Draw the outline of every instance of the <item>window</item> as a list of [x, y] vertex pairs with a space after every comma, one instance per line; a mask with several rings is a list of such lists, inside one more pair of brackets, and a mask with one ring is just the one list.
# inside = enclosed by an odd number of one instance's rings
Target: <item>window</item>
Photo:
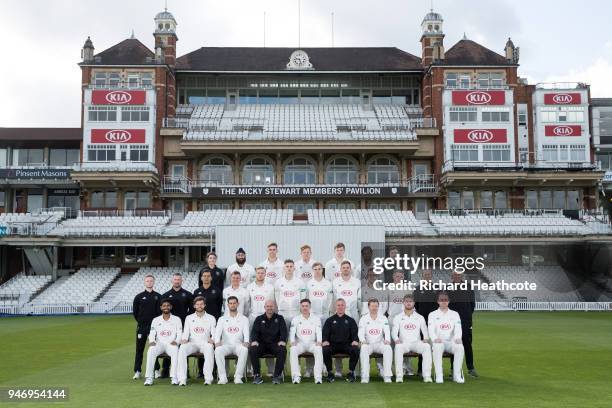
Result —
[[153, 82], [152, 73], [142, 73], [141, 77], [142, 87], [145, 88], [152, 88], [153, 84]]
[[389, 158], [379, 158], [369, 163], [367, 170], [367, 183], [372, 184], [395, 183], [399, 183], [399, 170], [397, 164]]
[[[601, 166], [603, 170], [611, 170], [612, 168], [612, 154], [606, 153], [599, 153], [601, 154], [596, 154], [596, 162], [602, 163], [601, 164]], [[1, 156], [0, 159], [1, 161]]]
[[478, 74], [478, 87], [483, 89], [494, 88], [498, 89], [503, 87], [503, 74], [499, 72], [484, 72]]
[[80, 153], [78, 149], [50, 149], [49, 154], [49, 166], [71, 166], [79, 162], [79, 155]]
[[482, 115], [482, 121], [485, 122], [509, 122], [510, 120], [510, 113], [508, 110], [500, 111], [495, 111], [483, 110]]
[[4, 208], [6, 204], [6, 195], [5, 191], [1, 191], [0, 189], [0, 211], [4, 212]]
[[585, 145], [570, 145], [570, 156], [569, 160], [572, 161], [582, 162], [586, 160], [586, 158]]
[[113, 263], [117, 260], [118, 247], [105, 247], [95, 246], [91, 248], [91, 260], [92, 264], [106, 264]]
[[88, 120], [94, 122], [104, 122], [117, 121], [117, 108], [113, 106], [89, 106], [88, 109]]
[[458, 78], [459, 80], [459, 87], [462, 89], [468, 89], [470, 88], [471, 78], [469, 74], [460, 74]]
[[502, 191], [496, 191], [495, 194], [495, 208], [498, 209], [504, 209], [508, 208], [507, 205], [507, 199], [506, 192]]
[[176, 178], [181, 178], [185, 177], [185, 165], [183, 164], [172, 164], [171, 167], [171, 177]]
[[455, 191], [450, 191], [448, 194], [448, 209], [452, 210], [455, 209], [460, 209], [461, 207], [461, 202], [460, 193]]
[[267, 185], [275, 183], [274, 167], [271, 162], [264, 158], [252, 158], [243, 166], [242, 175], [242, 184], [249, 185]]
[[251, 210], [269, 210], [273, 209], [273, 204], [271, 203], [265, 203], [258, 202], [254, 203], [243, 203], [242, 205], [242, 209]]
[[446, 87], [449, 88], [457, 88], [458, 82], [458, 78], [457, 73], [447, 73], [446, 78]]
[[553, 209], [552, 193], [551, 191], [545, 190], [540, 192], [540, 208], [547, 209]]
[[94, 86], [97, 88], [102, 88], [106, 86], [107, 82], [107, 77], [106, 73], [102, 72], [96, 72], [94, 78]]
[[233, 173], [231, 164], [223, 158], [215, 157], [205, 161], [201, 168], [200, 174], [200, 178], [203, 183], [230, 184], [234, 183]]
[[12, 166], [39, 166], [44, 165], [44, 149], [13, 149], [12, 154]]
[[[368, 202], [368, 206], [367, 204], [368, 209], [391, 210], [399, 210], [400, 206], [400, 204], [396, 202]], [[416, 200], [419, 201], [423, 201], [421, 200]]]
[[131, 89], [138, 88], [139, 86], [140, 79], [140, 75], [138, 74], [129, 74], [128, 77], [127, 83], [127, 87]]
[[121, 121], [126, 122], [148, 122], [150, 117], [149, 112], [149, 107], [136, 106], [132, 107], [125, 106], [121, 108]]
[[294, 214], [300, 215], [304, 215], [308, 213], [306, 212], [315, 208], [315, 205], [312, 203], [288, 203], [287, 205], [287, 209], [290, 209], [294, 211]]
[[564, 209], [565, 207], [565, 191], [561, 191], [555, 190], [553, 193], [553, 208], [558, 209]]
[[333, 209], [342, 210], [357, 209], [358, 205], [354, 202], [330, 202], [325, 205], [326, 209]]
[[358, 181], [358, 168], [355, 162], [349, 158], [339, 157], [341, 158], [336, 158], [329, 162], [326, 169], [325, 178], [325, 182], [328, 184], [356, 184]]
[[284, 184], [316, 184], [316, 179], [315, 166], [311, 161], [304, 158], [295, 158], [288, 163], [285, 167], [284, 176]]
[[94, 88], [119, 88], [121, 80], [119, 72], [96, 72], [94, 75]]
[[151, 193], [148, 191], [127, 191], [124, 196], [124, 209], [127, 210], [143, 209], [151, 207]]
[[558, 161], [558, 146], [556, 145], [543, 145], [542, 148], [542, 157], [544, 161]]
[[7, 165], [7, 156], [8, 152], [6, 148], [0, 148], [0, 167], [6, 167]]
[[495, 162], [510, 161], [510, 145], [487, 144], [482, 146], [483, 150], [483, 161], [488, 162]]
[[470, 107], [451, 107], [449, 115], [450, 122], [477, 122], [477, 109]]
[[112, 88], [118, 88], [120, 87], [121, 77], [120, 79], [120, 74], [116, 72], [112, 72], [108, 74], [109, 86]]
[[519, 105], [518, 118], [518, 125], [521, 126], [527, 126], [527, 113], [524, 107], [520, 106]]
[[491, 191], [482, 191], [480, 194], [480, 208], [484, 209], [488, 209], [493, 208], [493, 204], [492, 193]]
[[539, 208], [538, 203], [538, 192], [534, 190], [528, 190], [527, 193], [527, 205], [526, 205], [528, 209], [535, 209]]
[[124, 263], [129, 264], [140, 264], [147, 263], [149, 259], [148, 252], [148, 247], [124, 247]]
[[117, 208], [117, 192], [112, 190], [101, 191], [95, 191], [91, 193], [90, 200], [90, 208]]
[[580, 123], [584, 122], [585, 118], [585, 112], [584, 108], [576, 107], [560, 106], [562, 107], [551, 107], [541, 108], [540, 113], [541, 121], [544, 123]]
[[202, 211], [213, 210], [228, 210], [233, 208], [232, 204], [230, 203], [205, 203], [201, 205], [201, 207]]
[[581, 206], [579, 192], [575, 190], [571, 190], [567, 191], [567, 198], [566, 209], [571, 210], [577, 210], [581, 208]]
[[148, 145], [129, 145], [129, 153], [130, 161], [139, 162], [149, 162], [149, 152]]
[[463, 191], [462, 195], [463, 205], [463, 209], [471, 210], [475, 208], [474, 199], [474, 192], [472, 191]]
[[453, 161], [464, 162], [475, 162], [479, 161], [478, 156], [478, 145], [458, 144], [451, 145], [452, 159]]
[[102, 145], [89, 145], [87, 152], [87, 160], [92, 162], [97, 161], [112, 161], [116, 160], [116, 145]]

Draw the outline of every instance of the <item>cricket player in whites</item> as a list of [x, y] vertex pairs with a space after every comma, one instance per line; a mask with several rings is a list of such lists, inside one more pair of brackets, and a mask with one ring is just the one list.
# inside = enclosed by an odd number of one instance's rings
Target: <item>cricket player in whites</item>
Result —
[[322, 384], [322, 368], [323, 364], [322, 345], [322, 332], [321, 323], [319, 317], [311, 314], [311, 303], [309, 299], [303, 299], [300, 303], [300, 308], [301, 314], [292, 319], [289, 336], [290, 346], [290, 360], [292, 381], [295, 385], [301, 382], [301, 373], [299, 361], [299, 355], [306, 352], [312, 353], [314, 357], [314, 378], [316, 384]]
[[[431, 376], [432, 362], [432, 353], [429, 341], [428, 327], [423, 316], [416, 312], [414, 299], [411, 294], [406, 294], [403, 299], [404, 311], [394, 317], [392, 325], [392, 337], [395, 343], [395, 360], [396, 382], [399, 383], [403, 382], [404, 368], [404, 354], [411, 352], [415, 352], [421, 355], [423, 360], [422, 366], [423, 378], [424, 382], [432, 382]], [[421, 334], [424, 336], [421, 341]]]
[[205, 297], [196, 297], [193, 302], [195, 313], [187, 316], [185, 320], [185, 325], [181, 340], [181, 344], [178, 355], [178, 374], [179, 386], [186, 386], [188, 363], [188, 358], [192, 353], [201, 352], [204, 356], [204, 362], [203, 371], [206, 386], [212, 384], [213, 379], [214, 357], [214, 352], [212, 336], [215, 332], [216, 321], [213, 316], [205, 312]]
[[242, 380], [248, 355], [249, 337], [249, 323], [247, 318], [238, 312], [239, 302], [238, 298], [234, 296], [230, 296], [227, 301], [228, 305], [228, 313], [219, 318], [216, 330], [214, 336], [215, 348], [215, 355], [219, 379], [217, 384], [227, 384], [227, 374], [225, 361], [225, 357], [229, 355], [234, 355], [238, 357], [234, 377], [234, 384], [243, 384]]
[[296, 277], [294, 273], [295, 269], [294, 260], [288, 259], [284, 261], [284, 276], [276, 281], [275, 286], [275, 297], [278, 308], [278, 314], [284, 317], [288, 329], [291, 325], [292, 319], [300, 314], [300, 301], [306, 297], [306, 287], [302, 279]]
[[228, 314], [228, 299], [233, 296], [239, 299], [239, 307], [238, 312], [244, 316], [248, 316], [248, 312], [250, 296], [249, 291], [245, 287], [241, 286], [241, 275], [239, 271], [234, 271], [231, 276], [231, 285], [223, 289], [223, 314]]
[[428, 318], [428, 326], [429, 336], [432, 341], [433, 351], [433, 364], [435, 369], [436, 379], [436, 383], [443, 383], [443, 352], [453, 353], [453, 381], [460, 383], [464, 383], [462, 369], [464, 352], [464, 348], [462, 342], [462, 330], [460, 318], [458, 313], [448, 308], [449, 302], [449, 295], [445, 292], [440, 292], [437, 297], [439, 308], [431, 313]]
[[348, 261], [350, 265], [351, 269], [356, 276], [359, 273], [353, 271], [354, 266], [352, 262], [345, 257], [345, 253], [346, 249], [344, 243], [338, 242], [334, 247], [334, 257], [325, 264], [325, 278], [332, 282], [341, 276], [341, 267], [343, 262]]
[[383, 355], [383, 375], [385, 383], [391, 383], [393, 352], [391, 346], [391, 336], [389, 324], [387, 318], [378, 312], [379, 302], [375, 299], [371, 299], [368, 303], [369, 313], [363, 316], [359, 321], [358, 336], [361, 343], [360, 355], [361, 375], [361, 383], [368, 383], [370, 375], [370, 355], [373, 353], [378, 353]]
[[155, 317], [152, 321], [149, 336], [149, 347], [147, 353], [147, 360], [145, 376], [146, 378], [144, 385], [147, 386], [153, 385], [154, 367], [156, 359], [161, 353], [165, 353], [171, 358], [170, 375], [172, 385], [178, 385], [178, 380], [176, 374], [177, 369], [178, 347], [178, 342], [182, 333], [182, 324], [180, 318], [171, 314], [172, 305], [168, 299], [163, 299], [160, 306], [163, 315]]

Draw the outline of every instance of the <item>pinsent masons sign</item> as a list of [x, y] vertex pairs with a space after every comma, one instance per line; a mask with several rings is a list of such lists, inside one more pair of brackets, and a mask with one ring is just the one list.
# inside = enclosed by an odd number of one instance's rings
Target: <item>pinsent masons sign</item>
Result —
[[11, 179], [68, 179], [70, 176], [70, 169], [31, 169], [0, 169], [0, 178]]
[[317, 198], [340, 197], [372, 198], [383, 197], [403, 197], [408, 195], [409, 191], [407, 187], [389, 187], [367, 186], [260, 186], [230, 186], [226, 187], [193, 187], [192, 192], [193, 196], [197, 198]]
[[142, 90], [133, 90], [129, 91], [123, 90], [114, 90], [110, 91], [106, 90], [92, 90], [92, 105], [144, 105], [146, 101], [146, 93]]

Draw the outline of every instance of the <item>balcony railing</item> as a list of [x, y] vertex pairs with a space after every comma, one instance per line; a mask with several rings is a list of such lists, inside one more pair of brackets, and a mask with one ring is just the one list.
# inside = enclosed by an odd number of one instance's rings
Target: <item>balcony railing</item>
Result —
[[116, 160], [118, 161], [101, 161], [83, 162], [76, 164], [72, 167], [74, 171], [85, 172], [102, 172], [106, 171], [108, 172], [112, 171], [123, 172], [150, 172], [157, 173], [157, 169], [153, 163], [147, 162], [140, 162], [122, 161]]
[[540, 83], [536, 84], [536, 89], [551, 90], [558, 90], [579, 89], [587, 89], [589, 85], [584, 83], [578, 82], [554, 82], [552, 83]]
[[574, 170], [590, 170], [592, 171], [601, 170], [601, 166], [597, 163], [581, 162], [562, 162], [541, 160], [537, 160], [533, 162], [526, 161], [516, 162], [511, 161], [501, 162], [464, 161], [447, 160], [442, 167], [442, 172], [447, 172], [455, 170], [477, 169], [490, 170], [513, 169], [517, 170], [522, 169], [533, 169]]
[[320, 187], [324, 186], [335, 187], [407, 187], [410, 193], [438, 193], [438, 183], [435, 175], [427, 174], [422, 174], [407, 180], [393, 183], [367, 183], [345, 184], [308, 184], [298, 185], [276, 184], [246, 185], [223, 184], [218, 182], [207, 180], [192, 180], [186, 177], [180, 177], [164, 176], [162, 183], [162, 192], [165, 194], [180, 194], [191, 195], [193, 187], [274, 187], [286, 186], [305, 187]]
[[445, 89], [450, 90], [488, 90], [486, 91], [493, 90], [508, 90], [511, 88], [507, 84], [482, 86], [477, 83], [472, 83], [468, 85], [470, 86], [465, 86], [460, 84], [454, 85], [445, 84]]
[[87, 87], [88, 89], [107, 90], [141, 90], [154, 89], [154, 84], [138, 84], [138, 86], [132, 86], [125, 83], [113, 84], [100, 84], [90, 83]]

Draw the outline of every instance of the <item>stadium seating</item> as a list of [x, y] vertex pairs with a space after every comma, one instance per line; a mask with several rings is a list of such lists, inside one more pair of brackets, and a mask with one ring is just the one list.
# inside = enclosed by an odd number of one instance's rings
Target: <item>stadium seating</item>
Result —
[[286, 225], [293, 224], [293, 210], [210, 210], [203, 212], [189, 212], [185, 217], [178, 228], [178, 234], [189, 236], [196, 235], [205, 235], [214, 231], [214, 227], [220, 225]]
[[43, 211], [36, 214], [28, 213], [4, 213], [0, 214], [0, 227], [5, 227], [7, 235], [44, 235], [51, 231], [64, 216], [64, 212], [60, 210], [56, 211]]
[[92, 268], [83, 268], [65, 279], [60, 279], [45, 290], [31, 302], [35, 305], [48, 304], [79, 304], [92, 302], [107, 288], [120, 272], [120, 268], [90, 267]]
[[75, 219], [70, 219], [63, 222], [53, 233], [62, 236], [85, 237], [137, 237], [160, 236], [163, 234], [163, 227], [169, 223], [170, 219], [169, 215], [163, 216], [80, 216]]
[[308, 223], [315, 225], [380, 225], [385, 226], [387, 235], [418, 235], [422, 234], [422, 229], [421, 225], [416, 219], [411, 211], [379, 210], [313, 210], [308, 210]]
[[26, 302], [29, 301], [33, 294], [39, 291], [52, 281], [52, 277], [49, 275], [25, 275], [23, 272], [18, 274], [0, 286], [0, 305], [17, 305], [24, 297]]

